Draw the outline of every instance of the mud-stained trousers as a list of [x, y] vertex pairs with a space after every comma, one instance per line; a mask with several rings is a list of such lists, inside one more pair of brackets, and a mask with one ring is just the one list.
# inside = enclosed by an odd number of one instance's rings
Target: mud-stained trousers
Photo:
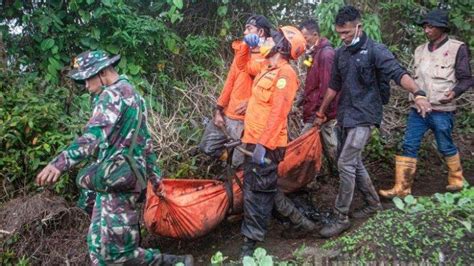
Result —
[[[199, 145], [200, 150], [209, 156], [216, 158], [220, 158], [225, 151], [224, 144], [228, 142], [228, 140], [224, 133], [218, 128], [214, 125], [213, 121], [209, 121], [206, 127], [201, 141]], [[232, 119], [224, 116], [225, 125], [227, 132], [232, 139], [236, 140], [240, 140], [242, 136], [244, 125], [243, 121], [239, 120]], [[238, 150], [234, 149], [232, 157], [232, 164], [231, 166], [235, 169], [242, 165], [244, 162], [244, 154]]]
[[[268, 222], [270, 218], [274, 202], [274, 198], [277, 191], [278, 163], [284, 159], [285, 148], [278, 148], [274, 150], [266, 150], [266, 158], [270, 159], [272, 163], [268, 165], [260, 166], [252, 162], [251, 157], [246, 157], [244, 163], [244, 180], [243, 184], [244, 206], [244, 217], [241, 229], [241, 233], [248, 238], [257, 241], [263, 241], [267, 231]], [[250, 151], [254, 151], [255, 145], [251, 144], [247, 144], [246, 149]]]
[[305, 220], [308, 221], [306, 217], [304, 215], [295, 205], [292, 200], [285, 195], [280, 189], [278, 189], [275, 195], [274, 202], [274, 207], [277, 212], [282, 216], [288, 218], [294, 226], [299, 227], [304, 225]]
[[367, 204], [372, 205], [376, 205], [380, 204], [379, 196], [375, 190], [369, 175], [362, 161], [362, 152], [371, 134], [371, 127], [367, 126], [360, 126], [362, 127], [348, 128], [340, 128], [341, 138], [341, 148], [338, 160], [338, 168], [340, 179], [340, 185], [337, 198], [336, 197], [335, 209], [343, 215], [348, 215], [348, 214], [353, 197], [355, 186], [361, 192]]
[[159, 249], [144, 249], [139, 247], [139, 240], [140, 236], [139, 227], [139, 217], [137, 209], [137, 200], [140, 193], [107, 193], [97, 192], [87, 239], [90, 257], [93, 265], [108, 265], [112, 264], [129, 265], [160, 265], [162, 258]]

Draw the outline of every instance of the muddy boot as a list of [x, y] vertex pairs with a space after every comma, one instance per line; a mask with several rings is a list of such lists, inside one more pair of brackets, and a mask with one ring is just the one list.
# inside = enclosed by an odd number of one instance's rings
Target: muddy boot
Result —
[[449, 157], [445, 157], [446, 162], [448, 167], [448, 185], [446, 186], [446, 190], [451, 191], [451, 192], [458, 191], [462, 189], [465, 181], [464, 180], [461, 164], [459, 153]]
[[359, 219], [368, 218], [373, 215], [379, 211], [383, 210], [383, 208], [381, 204], [379, 203], [380, 204], [370, 205], [369, 205], [359, 210], [354, 212], [351, 216], [354, 218]]
[[379, 190], [379, 194], [383, 197], [388, 198], [400, 197], [404, 197], [411, 194], [411, 188], [415, 174], [416, 168], [417, 159], [408, 157], [400, 156], [396, 156], [395, 183], [394, 187], [392, 189], [384, 190]]
[[282, 232], [281, 236], [284, 238], [295, 239], [302, 238], [309, 235], [314, 232], [316, 228], [316, 224], [304, 216], [299, 219], [301, 220], [298, 224], [294, 225], [287, 229]]
[[255, 250], [256, 241], [246, 237], [244, 237], [244, 242], [241, 248], [240, 260], [244, 260], [242, 259], [246, 256], [252, 257], [253, 256], [254, 248]]
[[157, 266], [173, 266], [178, 263], [182, 263], [186, 266], [193, 266], [194, 264], [193, 256], [191, 255], [180, 255], [182, 256], [167, 254], [161, 254], [161, 259], [158, 264], [154, 264]]
[[327, 238], [328, 238], [339, 235], [343, 232], [350, 228], [350, 222], [347, 216], [342, 214], [338, 213], [335, 220], [325, 225], [319, 232], [322, 237]]

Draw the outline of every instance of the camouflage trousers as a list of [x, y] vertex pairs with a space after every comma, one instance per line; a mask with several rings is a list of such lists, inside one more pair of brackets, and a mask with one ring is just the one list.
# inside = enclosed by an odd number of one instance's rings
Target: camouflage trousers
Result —
[[158, 265], [161, 260], [161, 255], [159, 249], [144, 249], [139, 247], [140, 232], [139, 231], [139, 217], [137, 207], [137, 200], [140, 193], [107, 193], [95, 192], [96, 196], [91, 219], [87, 240], [92, 265], [108, 265], [112, 264], [127, 265]]

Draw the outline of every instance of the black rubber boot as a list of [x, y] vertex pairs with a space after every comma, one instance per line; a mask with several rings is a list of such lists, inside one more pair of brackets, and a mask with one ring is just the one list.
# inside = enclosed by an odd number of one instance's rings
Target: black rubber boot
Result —
[[194, 264], [194, 260], [192, 255], [181, 255], [181, 256], [166, 254], [162, 254], [162, 258], [160, 263], [157, 265], [164, 266], [173, 266], [176, 264], [181, 262], [182, 263], [186, 266], [193, 266]]
[[350, 228], [350, 222], [347, 216], [342, 214], [337, 214], [336, 219], [332, 222], [325, 225], [320, 231], [320, 235], [325, 238], [329, 238], [340, 234]]
[[242, 245], [241, 249], [240, 260], [244, 260], [242, 259], [246, 256], [252, 257], [253, 256], [254, 248], [255, 250], [256, 241], [246, 237], [244, 237], [243, 245]]
[[379, 211], [383, 210], [383, 208], [381, 204], [378, 204], [374, 205], [370, 205], [366, 206], [363, 208], [354, 212], [351, 216], [354, 218], [358, 219], [367, 218], [373, 215]]

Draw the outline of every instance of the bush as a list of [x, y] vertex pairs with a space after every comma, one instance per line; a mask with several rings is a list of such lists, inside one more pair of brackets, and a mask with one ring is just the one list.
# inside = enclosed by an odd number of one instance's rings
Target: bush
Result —
[[[34, 179], [39, 169], [71, 141], [79, 130], [79, 126], [84, 123], [86, 114], [78, 111], [81, 105], [87, 105], [88, 96], [71, 98], [71, 93], [68, 89], [50, 84], [41, 79], [34, 74], [15, 74], [7, 71], [0, 73], [0, 161], [1, 175], [9, 184], [6, 197], [9, 197], [8, 193], [31, 183]], [[56, 190], [64, 192], [69, 179], [67, 174], [56, 186]], [[66, 110], [76, 115], [67, 115]]]

